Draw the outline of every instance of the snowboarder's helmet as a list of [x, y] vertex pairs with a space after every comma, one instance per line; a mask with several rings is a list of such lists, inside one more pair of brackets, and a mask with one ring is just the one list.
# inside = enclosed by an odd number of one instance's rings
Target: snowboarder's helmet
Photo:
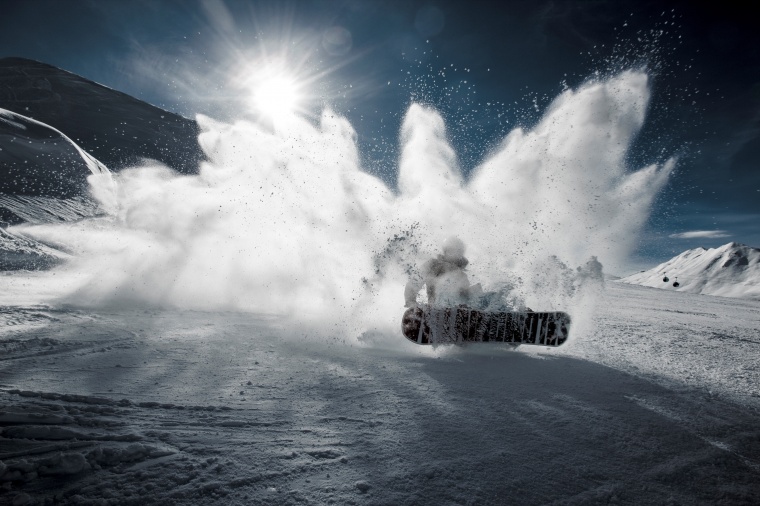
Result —
[[444, 258], [451, 260], [455, 260], [459, 259], [464, 258], [465, 250], [465, 245], [462, 240], [456, 237], [449, 237], [444, 243], [442, 248]]

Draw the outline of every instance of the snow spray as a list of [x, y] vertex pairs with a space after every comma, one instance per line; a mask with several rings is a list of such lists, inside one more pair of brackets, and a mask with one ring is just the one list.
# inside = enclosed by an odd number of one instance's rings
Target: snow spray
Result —
[[533, 129], [515, 128], [468, 178], [462, 174], [440, 113], [429, 107], [413, 103], [407, 112], [400, 131], [401, 153], [398, 165], [398, 188], [393, 189], [362, 169], [354, 131], [347, 120], [326, 109], [316, 125], [294, 115], [269, 126], [241, 120], [230, 125], [199, 115], [200, 143], [207, 157], [197, 176], [182, 176], [150, 163], [112, 176], [91, 176], [92, 192], [110, 216], [73, 225], [55, 239], [79, 255], [68, 267], [92, 274], [66, 302], [87, 305], [141, 305], [209, 310], [234, 310], [281, 314], [305, 333], [340, 336], [349, 341], [374, 331], [398, 337], [404, 302], [404, 286], [411, 271], [436, 254], [447, 237], [457, 236], [466, 243], [470, 281], [519, 299], [534, 310], [564, 310], [573, 316], [575, 337], [585, 327], [593, 293], [602, 283], [602, 266], [613, 267], [623, 264], [648, 216], [653, 199], [666, 182], [675, 164], [673, 159], [636, 170], [626, 166], [626, 153], [644, 121], [650, 94], [647, 73], [628, 70], [604, 80], [594, 80], [557, 96]]

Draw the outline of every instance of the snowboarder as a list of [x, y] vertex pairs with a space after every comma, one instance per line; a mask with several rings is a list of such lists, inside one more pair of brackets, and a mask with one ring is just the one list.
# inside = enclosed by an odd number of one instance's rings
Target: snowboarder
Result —
[[417, 295], [424, 284], [427, 292], [428, 304], [438, 306], [456, 306], [462, 304], [469, 304], [472, 299], [482, 294], [482, 290], [479, 284], [471, 286], [464, 270], [469, 263], [465, 255], [465, 245], [458, 237], [451, 237], [444, 242], [441, 253], [436, 257], [425, 262], [420, 272], [413, 273], [405, 288], [405, 307], [417, 307]]
[[[505, 300], [503, 292], [489, 292], [484, 294], [480, 284], [470, 285], [465, 269], [469, 261], [464, 257], [465, 245], [460, 239], [453, 237], [444, 242], [441, 254], [423, 264], [421, 271], [413, 273], [405, 288], [405, 305], [407, 309], [402, 317], [402, 332], [406, 338], [418, 344], [478, 342], [489, 341], [516, 344], [528, 344], [550, 346], [559, 346], [567, 339], [570, 316], [563, 312], [535, 312], [521, 304], [519, 310]], [[417, 293], [426, 285], [428, 299], [427, 304], [417, 304]]]

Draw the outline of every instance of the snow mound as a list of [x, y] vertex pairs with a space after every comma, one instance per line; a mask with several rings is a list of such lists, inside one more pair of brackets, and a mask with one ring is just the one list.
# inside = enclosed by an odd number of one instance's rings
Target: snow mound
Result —
[[[621, 282], [665, 289], [689, 292], [693, 293], [760, 300], [760, 249], [733, 242], [717, 248], [706, 249], [701, 247], [689, 250], [647, 271], [635, 274], [622, 279]], [[679, 286], [673, 286], [677, 279]], [[664, 281], [667, 276], [668, 282]]]
[[103, 214], [103, 211], [98, 203], [89, 197], [75, 197], [67, 199], [62, 199], [40, 196], [18, 195], [9, 195], [0, 193], [0, 226], [4, 226], [2, 222], [12, 225], [23, 223], [35, 224], [52, 223], [64, 221], [74, 221]]
[[0, 227], [0, 271], [23, 270], [44, 270], [60, 264], [68, 255], [35, 240], [14, 234]]

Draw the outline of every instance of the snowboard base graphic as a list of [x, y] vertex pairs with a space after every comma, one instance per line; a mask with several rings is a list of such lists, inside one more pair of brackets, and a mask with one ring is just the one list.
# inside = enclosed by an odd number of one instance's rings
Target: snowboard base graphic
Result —
[[402, 332], [409, 340], [418, 344], [454, 344], [470, 342], [490, 342], [548, 346], [556, 347], [561, 345], [568, 339], [568, 330], [571, 320], [569, 314], [562, 312], [492, 312], [476, 310], [465, 306], [437, 308], [426, 305], [406, 309], [402, 319]]

